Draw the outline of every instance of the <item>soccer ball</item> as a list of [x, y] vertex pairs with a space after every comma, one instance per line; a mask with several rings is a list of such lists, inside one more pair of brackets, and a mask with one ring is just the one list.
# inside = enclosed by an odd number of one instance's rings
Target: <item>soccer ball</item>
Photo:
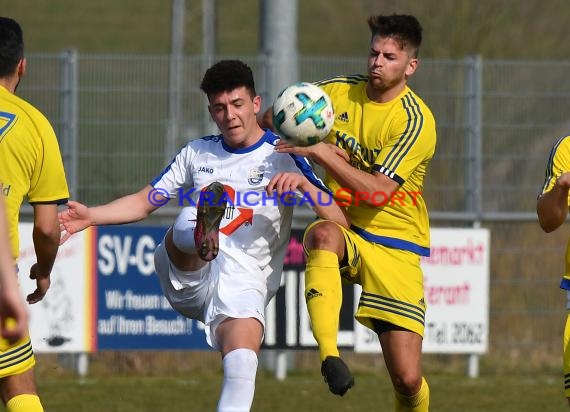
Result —
[[329, 96], [317, 86], [311, 83], [301, 82], [292, 85], [286, 88], [278, 95], [273, 104], [273, 124], [276, 130], [283, 139], [295, 146], [307, 146], [315, 144], [324, 139], [330, 131], [334, 122], [334, 110]]

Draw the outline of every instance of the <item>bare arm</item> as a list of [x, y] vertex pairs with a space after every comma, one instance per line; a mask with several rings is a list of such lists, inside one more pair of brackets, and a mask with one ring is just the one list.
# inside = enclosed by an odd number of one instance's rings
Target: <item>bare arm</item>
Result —
[[154, 189], [152, 186], [148, 185], [138, 192], [117, 199], [104, 205], [89, 208], [91, 225], [120, 224], [134, 222], [142, 220], [147, 217], [162, 204], [161, 201], [157, 201], [151, 202]]
[[[344, 188], [357, 192], [370, 194], [378, 192], [384, 195], [388, 198], [399, 188], [399, 184], [385, 175], [375, 172], [372, 174], [359, 170], [350, 165], [346, 153], [339, 153], [342, 150], [331, 144], [321, 143], [306, 147], [299, 147], [290, 145], [283, 141], [277, 144], [276, 150], [283, 153], [294, 153], [308, 158], [317, 163], [326, 170], [328, 174], [332, 177]], [[273, 130], [272, 111], [272, 107], [269, 107], [258, 119], [258, 123], [261, 127]], [[374, 207], [378, 206], [372, 195], [367, 198], [362, 198], [360, 202]]]
[[72, 234], [83, 230], [89, 226], [119, 224], [128, 223], [142, 220], [159, 207], [166, 203], [166, 198], [158, 193], [152, 186], [148, 185], [136, 193], [124, 196], [104, 205], [92, 207], [88, 207], [80, 203], [72, 201], [68, 202], [68, 209], [59, 214], [59, 221], [61, 229], [66, 232], [62, 237], [61, 242], [64, 242]]
[[33, 241], [37, 262], [37, 271], [38, 277], [45, 277], [50, 275], [57, 253], [59, 246], [60, 233], [57, 213], [57, 205], [53, 204], [33, 204], [34, 214]]
[[340, 207], [336, 202], [332, 194], [324, 192], [312, 184], [304, 177], [304, 182], [300, 185], [299, 190], [308, 195], [313, 201], [314, 205], [313, 209], [318, 216], [324, 219], [333, 221], [347, 228], [350, 227], [350, 220], [343, 207]]
[[566, 172], [559, 177], [551, 190], [541, 195], [537, 201], [537, 212], [541, 228], [546, 232], [549, 233], [561, 226], [568, 214], [568, 197], [570, 186], [570, 172]]
[[32, 234], [36, 258], [36, 262], [30, 269], [30, 278], [36, 280], [36, 290], [27, 296], [27, 301], [32, 304], [40, 301], [46, 294], [51, 282], [50, 277], [57, 253], [59, 247], [60, 233], [57, 214], [57, 205], [53, 204], [34, 204], [34, 225]]
[[347, 161], [346, 153], [343, 152], [344, 156], [339, 152], [342, 150], [331, 144], [319, 143], [315, 145], [304, 147], [300, 147], [292, 146], [284, 142], [279, 142], [276, 147], [277, 151], [283, 153], [293, 153], [307, 157], [316, 162], [324, 168], [330, 176], [334, 178], [342, 188], [348, 189], [354, 193], [359, 193], [368, 194], [368, 196], [361, 196], [360, 203], [376, 207], [378, 206], [377, 201], [369, 194], [376, 193], [384, 194], [387, 199], [399, 188], [399, 184], [385, 175], [375, 172], [372, 174], [359, 170], [350, 165]]
[[319, 217], [336, 222], [345, 227], [350, 227], [350, 221], [344, 210], [335, 201], [330, 194], [323, 191], [315, 186], [305, 177], [296, 173], [279, 173], [272, 178], [266, 189], [270, 196], [275, 191], [280, 196], [283, 194], [299, 191], [303, 193], [303, 200], [310, 204]]
[[[315, 150], [313, 155], [309, 157], [327, 170], [327, 172], [341, 187], [349, 189], [354, 192], [371, 194], [377, 192], [384, 194], [388, 198], [399, 188], [399, 184], [390, 178], [382, 174], [376, 172], [370, 173], [359, 170], [355, 168], [338, 156], [331, 156], [323, 150]], [[362, 197], [362, 203], [372, 206], [379, 206], [373, 202], [373, 196]]]

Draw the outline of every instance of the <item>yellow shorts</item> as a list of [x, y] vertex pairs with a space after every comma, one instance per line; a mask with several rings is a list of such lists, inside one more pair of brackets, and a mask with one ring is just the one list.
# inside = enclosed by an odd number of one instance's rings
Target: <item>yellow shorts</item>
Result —
[[35, 364], [35, 359], [32, 348], [31, 342], [29, 336], [10, 345], [6, 340], [0, 338], [0, 378], [14, 375], [22, 373], [32, 368]]
[[[340, 273], [344, 280], [353, 283], [357, 283], [363, 286], [355, 318], [366, 327], [374, 330], [371, 319], [378, 319], [414, 332], [422, 336], [424, 335], [426, 303], [424, 298], [423, 275], [420, 265], [420, 256], [414, 253], [399, 249], [389, 248], [366, 240], [354, 232], [339, 225], [345, 236], [348, 266], [341, 268]], [[322, 221], [317, 221], [308, 226], [307, 230]]]

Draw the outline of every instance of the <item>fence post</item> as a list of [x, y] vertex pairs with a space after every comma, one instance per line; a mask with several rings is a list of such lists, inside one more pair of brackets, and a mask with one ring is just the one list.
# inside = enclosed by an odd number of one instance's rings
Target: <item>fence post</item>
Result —
[[273, 100], [283, 88], [299, 80], [299, 69], [297, 45], [297, 32], [298, 10], [297, 0], [281, 1], [277, 0], [260, 1], [260, 50], [262, 57], [261, 62], [264, 66], [264, 80], [267, 86], [266, 95], [262, 96], [263, 110], [272, 104]]
[[466, 171], [465, 175], [466, 185], [466, 210], [475, 214], [475, 220], [480, 222], [482, 217], [482, 147], [482, 58], [478, 55], [465, 57], [465, 64], [466, 69], [465, 78], [465, 97], [466, 101], [465, 108], [465, 129]]
[[[474, 213], [474, 219], [472, 223], [474, 228], [480, 228], [483, 213], [482, 186], [483, 154], [482, 137], [482, 59], [480, 55], [465, 57], [465, 64], [466, 69], [465, 80], [466, 111], [465, 115], [466, 123], [465, 127], [466, 169], [465, 177], [466, 181], [466, 211]], [[478, 377], [479, 373], [479, 356], [476, 354], [468, 354], [468, 360], [467, 375], [472, 378]]]
[[[208, 68], [212, 66], [216, 52], [216, 47], [217, 41], [216, 34], [217, 30], [216, 23], [217, 4], [216, 0], [202, 0], [202, 74], [204, 74]], [[212, 120], [208, 108], [206, 104], [202, 104], [202, 108], [203, 126], [201, 131], [202, 135], [219, 134], [218, 128]]]
[[177, 139], [179, 138], [180, 130], [182, 95], [182, 74], [181, 74], [184, 43], [185, 0], [172, 0], [171, 26], [171, 49], [169, 63], [168, 115], [166, 139], [164, 147], [164, 160], [165, 164], [169, 164], [175, 154], [177, 147]]
[[78, 180], [78, 100], [78, 55], [76, 49], [71, 49], [62, 51], [59, 56], [60, 64], [60, 101], [61, 123], [61, 130], [59, 134], [62, 144], [62, 155], [66, 169], [67, 180], [71, 198], [78, 198]]
[[468, 368], [467, 373], [468, 377], [473, 378], [475, 378], [479, 376], [479, 355], [477, 354], [468, 354]]

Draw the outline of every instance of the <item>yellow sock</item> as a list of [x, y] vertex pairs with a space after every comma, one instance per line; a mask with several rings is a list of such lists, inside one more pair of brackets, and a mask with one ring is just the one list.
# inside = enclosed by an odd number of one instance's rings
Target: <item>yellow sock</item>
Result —
[[305, 297], [314, 336], [319, 346], [321, 362], [328, 356], [339, 356], [337, 345], [337, 339], [339, 324], [339, 315], [342, 302], [342, 289], [337, 254], [324, 250], [309, 250], [305, 279]]
[[31, 394], [22, 394], [14, 397], [9, 400], [6, 405], [6, 412], [43, 412], [44, 410], [38, 396]]
[[395, 393], [396, 402], [395, 409], [396, 412], [428, 412], [429, 408], [429, 387], [426, 380], [422, 376], [422, 383], [419, 391], [414, 395], [410, 396], [406, 396], [396, 392]]

